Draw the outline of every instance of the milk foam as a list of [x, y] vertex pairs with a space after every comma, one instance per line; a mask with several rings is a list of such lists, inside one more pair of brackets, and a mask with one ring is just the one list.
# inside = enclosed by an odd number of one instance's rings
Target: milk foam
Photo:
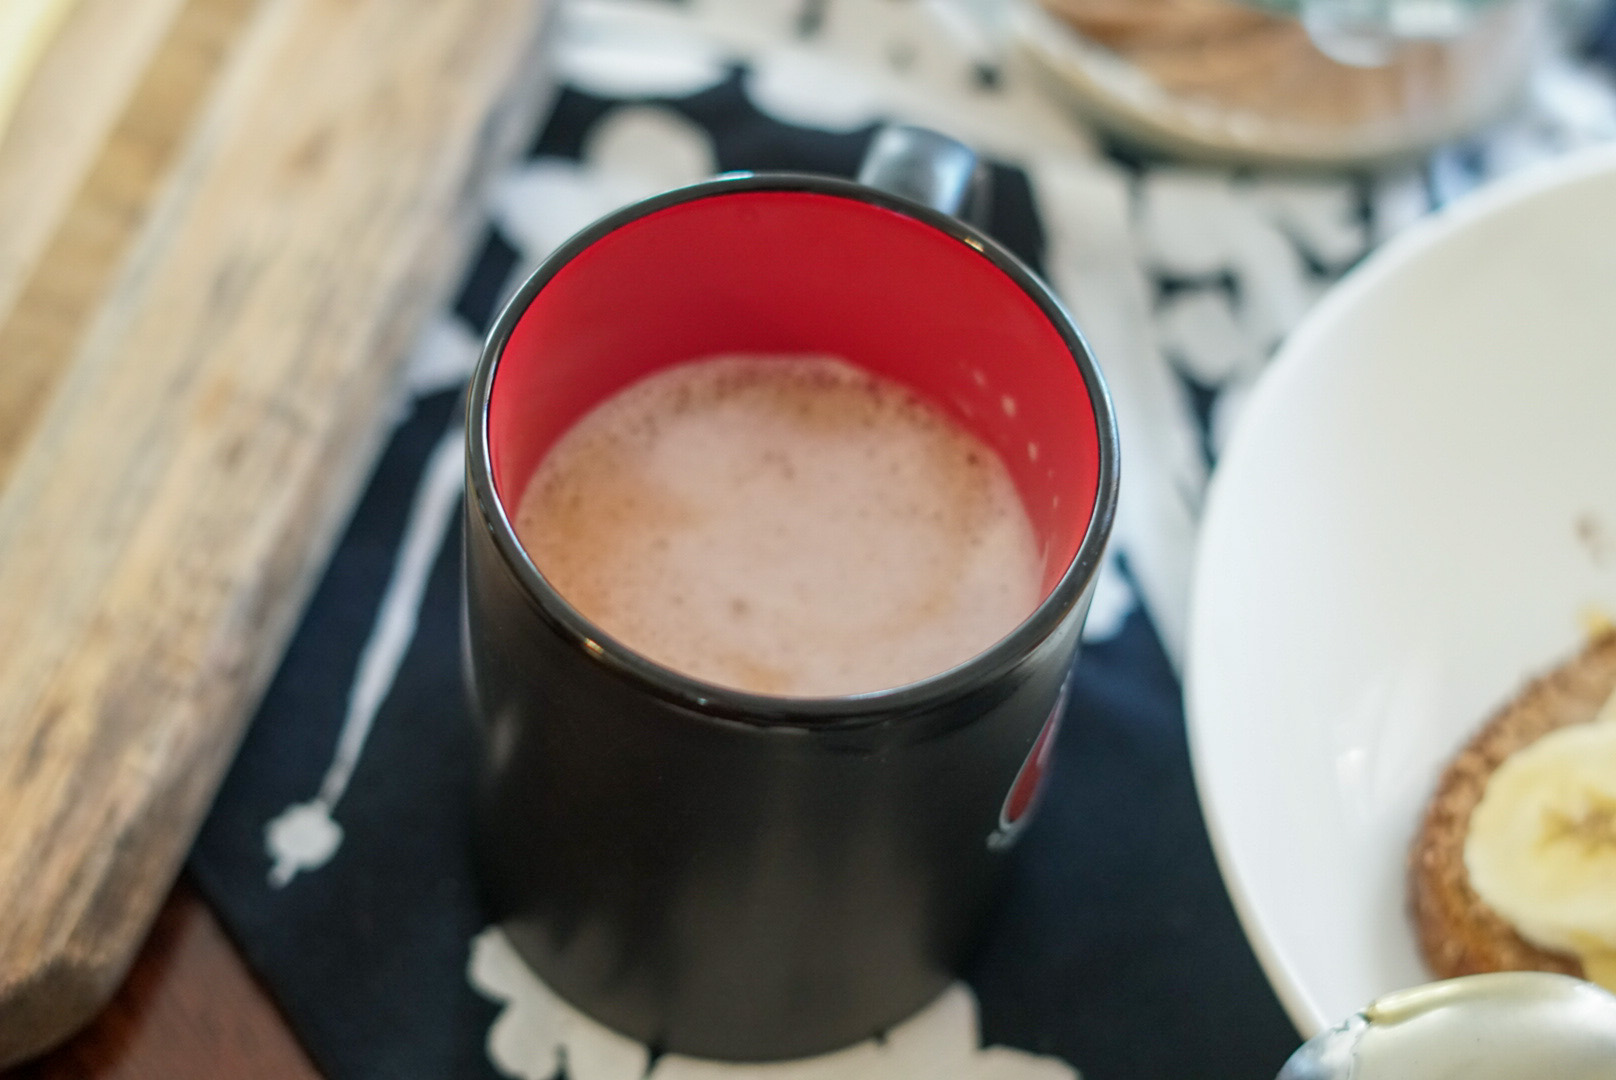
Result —
[[1031, 525], [1004, 464], [994, 452], [904, 389], [837, 360], [811, 357], [720, 357], [667, 369], [629, 387], [591, 411], [559, 440], [532, 476], [515, 518], [518, 536], [545, 577], [568, 602], [622, 643], [660, 664], [709, 682], [770, 695], [831, 696], [891, 688], [941, 672], [983, 651], [1019, 624], [1041, 600], [1041, 567]]

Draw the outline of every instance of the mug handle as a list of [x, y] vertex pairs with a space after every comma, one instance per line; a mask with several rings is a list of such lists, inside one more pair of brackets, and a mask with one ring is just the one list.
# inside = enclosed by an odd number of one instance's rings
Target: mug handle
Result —
[[914, 201], [979, 226], [984, 224], [989, 205], [991, 173], [971, 148], [956, 140], [926, 128], [893, 124], [879, 129], [866, 154], [857, 177], [859, 183]]

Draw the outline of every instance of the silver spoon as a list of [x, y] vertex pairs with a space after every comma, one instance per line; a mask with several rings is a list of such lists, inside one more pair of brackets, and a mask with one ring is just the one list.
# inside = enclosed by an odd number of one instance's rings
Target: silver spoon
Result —
[[1472, 976], [1438, 982], [1386, 995], [1341, 1024], [1308, 1040], [1287, 1062], [1276, 1080], [1616, 1080], [1616, 996], [1582, 980], [1546, 973], [1514, 972]]

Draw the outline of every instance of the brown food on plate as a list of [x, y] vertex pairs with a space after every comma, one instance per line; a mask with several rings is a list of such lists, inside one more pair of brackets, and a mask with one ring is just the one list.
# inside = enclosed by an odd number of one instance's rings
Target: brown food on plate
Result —
[[1616, 631], [1607, 630], [1593, 639], [1577, 656], [1529, 683], [1517, 696], [1492, 717], [1449, 764], [1428, 807], [1409, 856], [1412, 911], [1423, 956], [1434, 973], [1443, 978], [1496, 971], [1533, 970], [1584, 976], [1583, 964], [1575, 956], [1543, 950], [1525, 940], [1480, 898], [1470, 883], [1464, 853], [1472, 813], [1481, 800], [1489, 779], [1506, 759], [1554, 730], [1592, 721], [1616, 687]]
[[1232, 0], [1039, 0], [1044, 9], [1090, 40], [1109, 49], [1148, 75], [1161, 88], [1182, 98], [1253, 113], [1272, 120], [1334, 129], [1400, 121], [1410, 109], [1423, 109], [1465, 92], [1466, 79], [1474, 77], [1475, 63], [1465, 59], [1473, 48], [1492, 49], [1504, 25], [1485, 24], [1471, 34], [1476, 39], [1450, 43], [1418, 42], [1405, 45], [1383, 66], [1359, 67], [1339, 63], [1318, 50], [1299, 19], [1265, 12]]

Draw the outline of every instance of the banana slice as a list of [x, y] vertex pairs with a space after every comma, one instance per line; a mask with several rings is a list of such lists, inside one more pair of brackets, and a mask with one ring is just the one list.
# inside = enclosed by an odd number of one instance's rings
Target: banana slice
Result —
[[1482, 899], [1525, 938], [1539, 947], [1579, 955], [1589, 978], [1616, 990], [1616, 698], [1615, 694], [1594, 722], [1558, 729], [1510, 757], [1492, 775], [1470, 821], [1464, 857], [1471, 884]]

